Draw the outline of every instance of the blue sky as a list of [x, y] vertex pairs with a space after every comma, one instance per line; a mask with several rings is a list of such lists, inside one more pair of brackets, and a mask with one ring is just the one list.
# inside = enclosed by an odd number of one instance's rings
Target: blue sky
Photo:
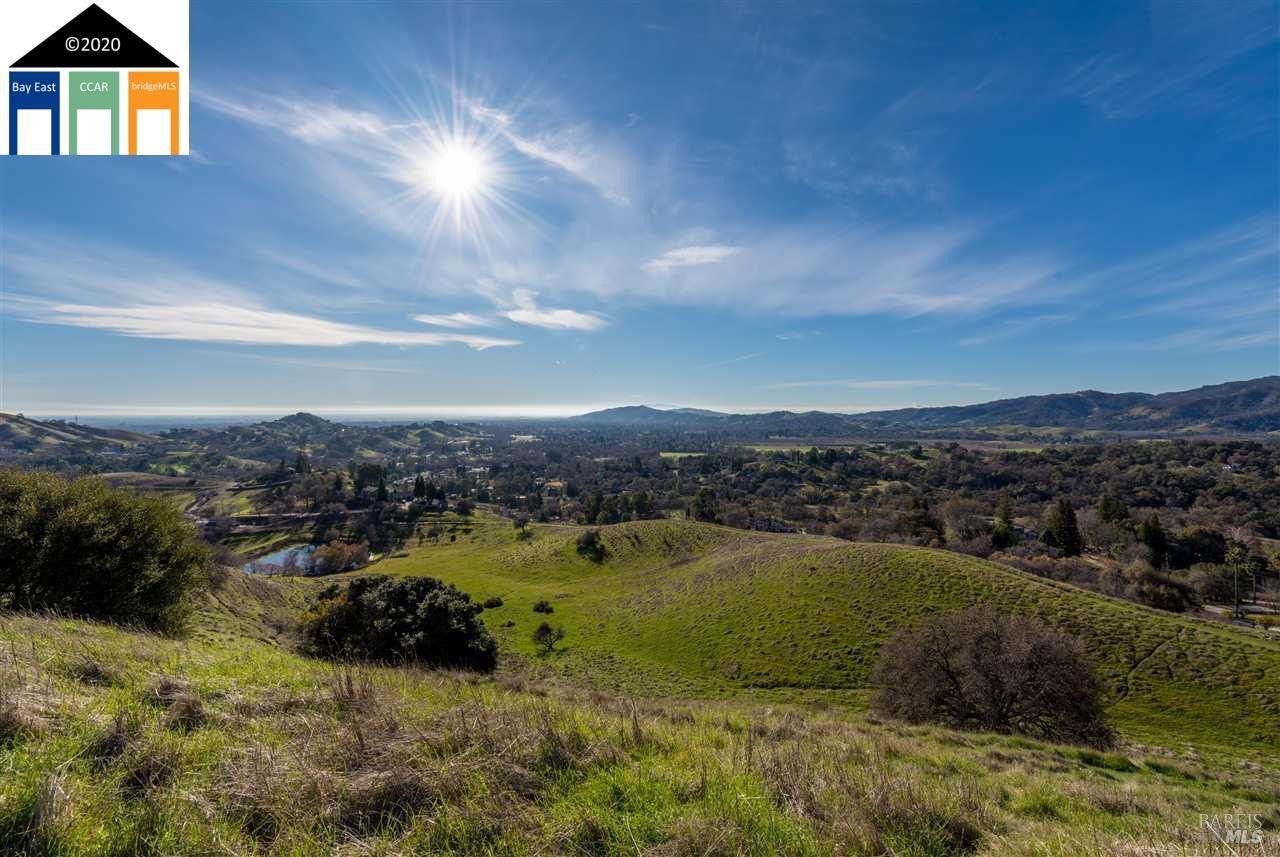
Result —
[[192, 158], [0, 158], [4, 293], [2, 410], [70, 414], [295, 410], [421, 414], [554, 414], [638, 401], [740, 410], [817, 408], [842, 411], [963, 402], [1085, 388], [1160, 391], [1280, 372], [1277, 127], [1278, 29], [1274, 3], [994, 4], [539, 4], [245, 3], [192, 1]]

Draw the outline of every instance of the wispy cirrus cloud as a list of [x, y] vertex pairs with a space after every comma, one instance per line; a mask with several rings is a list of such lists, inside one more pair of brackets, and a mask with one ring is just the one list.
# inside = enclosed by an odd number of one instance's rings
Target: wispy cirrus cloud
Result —
[[408, 123], [391, 123], [376, 112], [349, 108], [328, 102], [261, 93], [248, 97], [236, 97], [197, 86], [191, 93], [192, 100], [203, 107], [240, 121], [276, 131], [312, 145], [326, 145], [359, 136], [375, 141], [394, 131], [410, 127]]
[[454, 343], [463, 344], [475, 349], [518, 345], [519, 341], [492, 337], [400, 331], [333, 321], [300, 314], [218, 303], [147, 304], [111, 306], [26, 301], [17, 305], [29, 322], [105, 330], [125, 337], [249, 345], [337, 347], [365, 344], [401, 346], [439, 346]]
[[419, 314], [412, 316], [414, 321], [433, 326], [457, 329], [476, 327], [489, 327], [495, 323], [492, 319], [470, 313], [458, 312], [446, 315], [428, 314]]
[[1233, 68], [1231, 85], [1222, 85], [1221, 75], [1238, 60], [1263, 47], [1275, 43], [1277, 36], [1275, 5], [1269, 0], [1239, 0], [1226, 4], [1215, 0], [1156, 0], [1149, 4], [1148, 38], [1138, 42], [1117, 43], [1079, 62], [1065, 77], [1062, 91], [1114, 119], [1133, 119], [1169, 106], [1233, 122], [1251, 133], [1274, 121], [1274, 109], [1259, 109], [1249, 106], [1259, 99], [1273, 100], [1274, 67], [1258, 75]]
[[1280, 330], [1273, 326], [1266, 328], [1243, 328], [1236, 326], [1210, 326], [1192, 329], [1146, 341], [1139, 341], [1128, 344], [1133, 350], [1154, 351], [1188, 348], [1210, 351], [1231, 351], [1262, 346], [1274, 346], [1280, 343]]
[[956, 344], [967, 347], [980, 346], [1017, 337], [1036, 329], [1059, 324], [1065, 324], [1075, 320], [1078, 316], [1068, 313], [1053, 313], [1006, 319], [989, 326], [987, 332], [959, 339]]
[[1215, 230], [1199, 238], [1176, 243], [1170, 249], [1146, 255], [1085, 275], [1079, 282], [1082, 292], [1102, 301], [1114, 294], [1123, 294], [1132, 301], [1120, 315], [1121, 320], [1159, 321], [1164, 326], [1182, 326], [1181, 331], [1151, 335], [1141, 328], [1121, 340], [1091, 343], [1089, 348], [1116, 350], [1148, 350], [1229, 351], [1268, 346], [1280, 341], [1280, 300], [1277, 296], [1276, 271], [1280, 264], [1280, 217], [1270, 214], [1245, 219]]
[[335, 347], [365, 344], [396, 346], [439, 346], [457, 343], [477, 349], [521, 344], [510, 338], [415, 331], [322, 318], [312, 311], [262, 306], [253, 289], [214, 275], [196, 271], [153, 254], [28, 233], [7, 233], [3, 260], [8, 310], [33, 323], [98, 329], [126, 337], [245, 345]]
[[592, 331], [605, 327], [609, 322], [601, 316], [565, 308], [543, 308], [536, 303], [537, 293], [526, 289], [517, 289], [511, 296], [512, 307], [500, 313], [506, 318], [516, 323], [549, 329]]
[[823, 332], [815, 329], [807, 330], [793, 330], [783, 331], [775, 334], [775, 338], [781, 341], [804, 341], [823, 336]]
[[710, 245], [693, 245], [669, 250], [643, 264], [643, 269], [652, 272], [664, 272], [679, 268], [716, 264], [740, 252], [742, 247], [719, 244]]
[[612, 171], [606, 163], [608, 156], [592, 141], [590, 129], [584, 124], [553, 128], [529, 134], [518, 131], [516, 118], [509, 112], [475, 103], [469, 106], [470, 117], [483, 124], [509, 143], [513, 149], [528, 158], [550, 166], [593, 188], [610, 202], [626, 207], [631, 205], [631, 199], [617, 188], [606, 176]]
[[696, 368], [702, 370], [732, 365], [754, 359], [765, 355], [767, 352], [755, 352], [701, 365]]

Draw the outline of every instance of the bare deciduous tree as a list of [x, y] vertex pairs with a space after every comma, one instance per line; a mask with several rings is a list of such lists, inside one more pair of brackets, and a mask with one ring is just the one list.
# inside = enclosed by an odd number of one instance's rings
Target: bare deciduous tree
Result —
[[874, 704], [879, 711], [910, 722], [935, 722], [956, 728], [1026, 735], [1047, 740], [1105, 747], [1112, 738], [1102, 716], [1099, 685], [1091, 661], [1079, 641], [1028, 618], [1005, 616], [988, 608], [977, 608], [931, 619], [917, 629], [900, 632], [883, 648], [871, 680], [876, 688]]

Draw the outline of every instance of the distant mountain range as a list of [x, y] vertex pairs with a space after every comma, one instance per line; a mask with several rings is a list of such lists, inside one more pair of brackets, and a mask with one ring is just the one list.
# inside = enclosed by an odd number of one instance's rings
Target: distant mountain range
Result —
[[1141, 393], [1106, 393], [1094, 390], [1007, 399], [966, 406], [912, 408], [847, 415], [814, 411], [799, 413], [782, 411], [759, 414], [731, 414], [687, 408], [661, 410], [646, 406], [627, 406], [598, 411], [571, 418], [571, 422], [587, 425], [665, 427], [675, 429], [705, 429], [726, 432], [785, 434], [804, 436], [856, 434], [888, 429], [917, 430], [968, 430], [1017, 427], [1129, 432], [1187, 433], [1255, 433], [1280, 431], [1280, 375], [1159, 394]]
[[[1280, 434], [1280, 375], [1159, 394], [1088, 391], [1007, 399], [968, 406], [913, 408], [848, 415], [816, 411], [731, 414], [693, 408], [617, 407], [554, 422], [560, 426], [707, 432], [727, 439], [896, 437], [900, 438], [1031, 437], [1052, 439], [1064, 432], [1110, 432], [1155, 435], [1246, 435]], [[10, 460], [65, 459], [83, 452], [113, 456], [158, 449], [173, 451], [186, 449], [269, 463], [292, 458], [300, 448], [327, 460], [348, 460], [370, 455], [392, 457], [439, 444], [460, 443], [489, 431], [479, 426], [439, 422], [386, 425], [349, 425], [302, 413], [254, 424], [207, 428], [178, 428], [155, 434], [100, 428], [62, 420], [40, 420], [0, 413], [0, 465]]]

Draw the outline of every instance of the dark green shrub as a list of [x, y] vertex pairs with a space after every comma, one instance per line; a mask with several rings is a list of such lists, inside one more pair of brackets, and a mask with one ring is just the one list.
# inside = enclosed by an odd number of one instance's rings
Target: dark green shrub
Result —
[[484, 609], [455, 587], [429, 577], [390, 578], [384, 575], [358, 578], [326, 588], [302, 622], [301, 631], [310, 653], [329, 658], [393, 662], [414, 661], [433, 666], [492, 671], [496, 666], [496, 643], [476, 615]]
[[591, 529], [582, 533], [576, 541], [576, 550], [578, 554], [596, 563], [603, 562], [607, 554], [606, 550], [598, 530]]
[[206, 580], [210, 552], [199, 540], [193, 525], [165, 500], [110, 488], [103, 480], [92, 478], [69, 481], [49, 473], [0, 470], [0, 607], [11, 609], [53, 610], [69, 615], [138, 625], [165, 632], [180, 631], [189, 613], [191, 592]]
[[492, 609], [502, 607], [504, 603], [503, 598], [495, 596], [487, 599], [483, 602], [483, 607], [486, 609]]
[[544, 600], [539, 600], [532, 608], [534, 612], [538, 613], [549, 614], [555, 611], [548, 601]]

